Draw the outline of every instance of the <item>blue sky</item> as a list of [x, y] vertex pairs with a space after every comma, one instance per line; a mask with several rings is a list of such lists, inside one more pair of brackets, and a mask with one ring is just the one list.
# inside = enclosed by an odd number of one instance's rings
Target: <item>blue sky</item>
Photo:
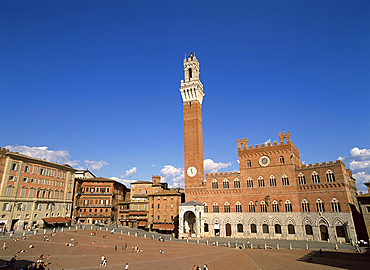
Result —
[[174, 186], [183, 184], [183, 134], [182, 101], [179, 91], [184, 54], [194, 51], [201, 64], [200, 76], [206, 94], [203, 104], [204, 157], [206, 161], [206, 171], [232, 171], [238, 169], [236, 139], [246, 137], [251, 145], [278, 140], [278, 132], [290, 130], [292, 141], [300, 151], [302, 162], [312, 163], [341, 159], [352, 169], [358, 181], [359, 190], [365, 189], [361, 182], [370, 181], [370, 75], [370, 1], [90, 1], [11, 1], [1, 0], [0, 5], [0, 113], [1, 120], [0, 144], [13, 150], [59, 162], [67, 162], [77, 168], [89, 168], [97, 176], [114, 177], [128, 183], [132, 180], [150, 180], [152, 175], [161, 175]]

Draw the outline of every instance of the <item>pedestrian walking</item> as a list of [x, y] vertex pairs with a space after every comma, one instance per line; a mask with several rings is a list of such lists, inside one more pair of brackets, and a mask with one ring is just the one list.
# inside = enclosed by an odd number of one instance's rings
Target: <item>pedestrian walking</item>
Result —
[[115, 252], [117, 252], [117, 246], [116, 244], [114, 248]]
[[130, 264], [126, 263], [125, 268], [125, 270], [128, 270], [129, 269], [129, 265]]

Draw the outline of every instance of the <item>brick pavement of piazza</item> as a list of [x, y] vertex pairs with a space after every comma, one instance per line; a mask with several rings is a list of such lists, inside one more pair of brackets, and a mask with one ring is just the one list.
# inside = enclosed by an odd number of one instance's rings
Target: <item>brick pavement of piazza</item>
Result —
[[[0, 243], [6, 242], [7, 248], [0, 251], [0, 265], [11, 258], [18, 250], [23, 249], [28, 252], [17, 255], [20, 257], [15, 265], [15, 269], [36, 261], [42, 253], [46, 257], [50, 254], [50, 264], [47, 269], [98, 269], [102, 268], [109, 269], [124, 269], [124, 264], [129, 263], [129, 270], [155, 269], [192, 269], [193, 265], [208, 265], [209, 270], [224, 269], [322, 269], [366, 269], [370, 261], [370, 256], [367, 250], [360, 254], [350, 250], [342, 251], [324, 250], [321, 256], [317, 250], [293, 249], [240, 249], [192, 243], [186, 243], [175, 241], [167, 241], [161, 242], [155, 239], [131, 236], [118, 233], [112, 234], [108, 231], [96, 230], [96, 236], [91, 235], [92, 230], [73, 230], [69, 231], [59, 232], [54, 236], [48, 236], [49, 241], [43, 241], [43, 234], [28, 236], [28, 239], [21, 239], [17, 241], [10, 239], [2, 238]], [[100, 258], [103, 254], [107, 259], [107, 266], [99, 266]], [[131, 247], [138, 244], [142, 253], [131, 252]], [[70, 242], [72, 237], [78, 244], [73, 247], [64, 245]], [[128, 246], [127, 251], [121, 248], [124, 244]], [[118, 248], [117, 252], [113, 251], [116, 244]], [[306, 262], [310, 256], [313, 262]], [[30, 244], [34, 244], [34, 248], [29, 248]], [[165, 253], [160, 254], [161, 248]]]

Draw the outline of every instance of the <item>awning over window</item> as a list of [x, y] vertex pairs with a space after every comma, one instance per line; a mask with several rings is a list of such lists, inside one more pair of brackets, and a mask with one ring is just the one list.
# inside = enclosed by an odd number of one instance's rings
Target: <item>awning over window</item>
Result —
[[139, 221], [138, 226], [146, 226], [147, 222], [148, 221]]
[[220, 229], [220, 227], [218, 223], [214, 224], [214, 229]]
[[43, 218], [43, 221], [50, 224], [53, 223], [66, 223], [70, 221], [72, 219], [68, 217], [54, 217], [52, 218]]
[[161, 230], [166, 230], [170, 231], [174, 230], [175, 227], [174, 224], [153, 224], [152, 229]]

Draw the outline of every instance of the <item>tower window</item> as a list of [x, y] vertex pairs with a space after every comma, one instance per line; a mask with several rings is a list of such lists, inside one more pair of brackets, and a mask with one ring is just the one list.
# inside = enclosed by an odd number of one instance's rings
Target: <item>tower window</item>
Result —
[[280, 164], [284, 164], [285, 162], [284, 161], [284, 157], [282, 155], [280, 158]]
[[190, 68], [188, 69], [189, 75], [189, 79], [193, 78], [192, 77], [192, 69]]

